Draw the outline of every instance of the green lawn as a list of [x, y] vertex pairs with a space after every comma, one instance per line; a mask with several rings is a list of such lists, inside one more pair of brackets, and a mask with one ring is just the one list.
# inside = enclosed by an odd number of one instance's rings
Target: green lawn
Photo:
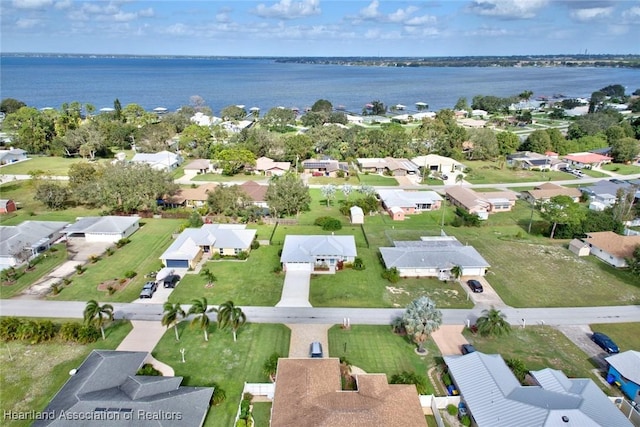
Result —
[[614, 172], [618, 174], [625, 175], [636, 174], [640, 173], [640, 167], [637, 163], [633, 164], [610, 163], [602, 166], [602, 169]]
[[640, 323], [608, 323], [606, 324], [591, 324], [590, 326], [592, 331], [606, 333], [619, 347], [621, 352], [629, 350], [636, 350], [640, 349]]
[[170, 301], [174, 302], [189, 303], [195, 298], [206, 297], [210, 304], [221, 304], [230, 299], [237, 305], [273, 306], [280, 300], [285, 275], [273, 273], [274, 268], [279, 265], [278, 251], [281, 246], [262, 246], [252, 252], [246, 261], [223, 260], [207, 262], [204, 267], [214, 273], [217, 279], [213, 287], [207, 288], [205, 279], [198, 274], [186, 274], [171, 294]]
[[528, 182], [556, 180], [563, 180], [576, 179], [571, 175], [556, 171], [545, 171], [515, 170], [507, 167], [499, 168], [496, 162], [474, 160], [476, 161], [468, 161], [465, 163], [467, 167], [471, 168], [471, 172], [465, 175], [465, 180], [473, 184], [490, 184], [497, 183]]
[[64, 244], [58, 244], [53, 246], [50, 250], [41, 255], [31, 271], [26, 271], [26, 265], [19, 268], [17, 270], [25, 273], [20, 277], [11, 285], [3, 284], [0, 287], [0, 298], [10, 298], [18, 294], [57, 267], [67, 259], [67, 252]]
[[428, 350], [427, 356], [420, 356], [415, 353], [417, 346], [405, 337], [393, 334], [389, 326], [354, 325], [347, 330], [337, 326], [331, 328], [328, 335], [329, 343], [329, 356], [334, 357], [345, 357], [351, 364], [364, 370], [368, 373], [385, 373], [389, 379], [393, 374], [407, 371], [426, 376], [431, 392], [433, 389], [427, 375], [428, 369], [436, 365], [440, 355], [436, 345], [432, 340], [428, 340], [424, 347]]
[[51, 176], [67, 176], [69, 168], [72, 164], [88, 160], [80, 158], [49, 157], [43, 156], [36, 156], [26, 161], [18, 162], [14, 164], [3, 166], [0, 169], [0, 174], [7, 175], [30, 175], [32, 171], [40, 170]]
[[255, 427], [269, 427], [270, 423], [271, 410], [272, 404], [269, 402], [253, 402], [253, 408], [252, 413], [255, 423]]
[[[332, 184], [336, 186], [341, 186], [347, 184], [356, 186], [361, 184], [357, 177], [353, 176], [347, 176], [343, 178], [333, 177], [318, 177], [310, 176], [308, 180], [308, 184], [313, 185], [327, 185]], [[388, 185], [393, 185], [392, 183]]]
[[[119, 321], [105, 329], [106, 339], [87, 345], [72, 344], [58, 341], [32, 345], [18, 341], [3, 343], [0, 353], [0, 389], [2, 398], [0, 400], [0, 411], [42, 411], [69, 378], [69, 371], [79, 366], [93, 349], [115, 349], [131, 329], [130, 323]], [[4, 419], [2, 425], [6, 427], [25, 427], [31, 425], [33, 420], [15, 421]]]
[[609, 177], [609, 175], [605, 173], [599, 171], [588, 169], [582, 169], [581, 171], [586, 175], [590, 177], [596, 178]]
[[503, 337], [483, 337], [471, 334], [467, 329], [464, 333], [470, 343], [474, 345], [478, 351], [489, 354], [500, 353], [504, 359], [517, 358], [522, 360], [528, 370], [539, 370], [545, 368], [549, 368], [561, 370], [570, 378], [592, 378], [599, 386], [600, 383], [591, 372], [595, 367], [590, 361], [588, 356], [559, 331], [549, 326], [527, 326], [526, 328], [516, 327], [512, 328], [512, 333]]
[[394, 177], [384, 176], [376, 174], [358, 174], [359, 183], [360, 185], [381, 186], [397, 186], [399, 185], [397, 181]]
[[233, 176], [229, 176], [220, 174], [206, 173], [208, 174], [199, 174], [190, 179], [193, 181], [222, 182], [247, 181], [268, 181], [269, 177], [266, 177], [262, 175], [252, 174], [244, 175], [246, 174], [238, 174]]
[[[204, 425], [209, 427], [216, 426], [225, 427], [232, 426], [240, 400], [244, 382], [269, 382], [268, 378], [262, 372], [262, 367], [265, 361], [272, 353], [277, 352], [284, 357], [288, 356], [290, 331], [286, 326], [277, 324], [247, 324], [238, 331], [238, 342], [233, 342], [232, 335], [229, 330], [217, 331], [213, 322], [210, 328], [209, 342], [204, 341], [202, 332], [198, 329], [191, 329], [185, 321], [179, 324], [181, 340], [177, 344], [172, 330], [167, 331], [154, 350], [153, 356], [174, 368], [176, 376], [184, 376], [182, 385], [193, 386], [208, 386], [215, 382], [226, 391], [226, 401], [219, 406], [210, 408]], [[185, 363], [181, 363], [180, 348], [185, 348]]]
[[83, 216], [100, 215], [100, 209], [87, 209], [83, 207], [72, 207], [59, 211], [53, 211], [49, 209], [42, 203], [34, 200], [35, 190], [30, 180], [24, 181], [14, 181], [0, 185], [0, 192], [2, 198], [14, 200], [19, 207], [18, 211], [8, 214], [4, 214], [0, 216], [0, 225], [17, 225], [24, 221], [29, 220], [66, 221], [73, 223], [77, 217]]
[[[165, 251], [172, 241], [172, 233], [176, 231], [183, 221], [174, 219], [143, 219], [139, 230], [130, 237], [131, 243], [115, 251], [113, 255], [104, 257], [95, 264], [86, 264], [87, 270], [81, 275], [74, 274], [71, 278], [73, 283], [66, 287], [56, 296], [50, 296], [49, 299], [74, 300], [85, 301], [91, 299], [95, 299], [99, 301], [128, 302], [136, 299], [146, 279], [145, 274], [151, 271], [158, 270], [161, 266], [160, 255]], [[132, 270], [138, 273], [132, 282], [123, 289], [110, 296], [106, 291], [97, 290], [98, 285], [104, 281], [116, 278], [122, 278], [127, 270]]]

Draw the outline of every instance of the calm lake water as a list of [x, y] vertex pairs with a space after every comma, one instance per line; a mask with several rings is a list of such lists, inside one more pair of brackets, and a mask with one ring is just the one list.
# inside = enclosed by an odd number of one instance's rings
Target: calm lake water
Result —
[[34, 107], [60, 107], [62, 103], [75, 101], [92, 104], [98, 109], [112, 106], [117, 97], [123, 106], [134, 102], [149, 110], [160, 106], [172, 110], [188, 104], [191, 96], [198, 95], [217, 113], [225, 106], [243, 104], [246, 108], [259, 107], [264, 112], [275, 106], [305, 108], [321, 98], [331, 101], [334, 106], [343, 105], [349, 110], [359, 112], [366, 103], [379, 99], [388, 106], [402, 104], [413, 110], [416, 102], [427, 102], [431, 110], [453, 107], [459, 97], [466, 97], [470, 103], [474, 95], [512, 96], [530, 89], [535, 96], [561, 94], [572, 97], [588, 97], [594, 91], [611, 84], [623, 84], [629, 94], [640, 87], [640, 70], [607, 68], [402, 68], [278, 63], [268, 59], [205, 59], [148, 57], [143, 58], [71, 57], [28, 57], [0, 56], [0, 98], [17, 98]]

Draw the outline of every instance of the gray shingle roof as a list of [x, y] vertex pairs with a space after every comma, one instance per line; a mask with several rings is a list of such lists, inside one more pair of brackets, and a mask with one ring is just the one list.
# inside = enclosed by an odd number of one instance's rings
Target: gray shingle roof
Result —
[[316, 257], [323, 256], [336, 256], [353, 257], [357, 256], [354, 236], [316, 235], [287, 235], [282, 249], [281, 262], [314, 262]]
[[[445, 356], [444, 360], [471, 414], [479, 427], [537, 427], [574, 426], [589, 427], [593, 426], [628, 427], [632, 425], [600, 389], [589, 379], [569, 379], [561, 371], [550, 369], [530, 372], [540, 386], [521, 386], [500, 355], [491, 355], [475, 352], [462, 356]], [[568, 417], [569, 423], [562, 421], [563, 416]]]
[[192, 260], [197, 254], [202, 246], [210, 246], [215, 248], [236, 249], [247, 250], [250, 246], [258, 230], [245, 229], [246, 225], [242, 224], [206, 224], [199, 228], [188, 228], [184, 230], [161, 256], [160, 259]]
[[60, 221], [25, 221], [16, 226], [0, 226], [0, 256], [11, 256], [18, 247], [27, 247], [36, 246], [43, 239], [63, 229], [69, 223]]
[[[139, 426], [160, 427], [201, 426], [208, 410], [213, 389], [204, 387], [180, 387], [182, 377], [151, 377], [137, 376], [136, 373], [149, 354], [145, 352], [131, 352], [100, 350], [94, 350], [50, 402], [44, 412], [55, 414], [55, 418], [36, 421], [32, 426], [99, 426], [132, 427]], [[67, 418], [80, 416], [85, 419], [71, 421]]]
[[103, 217], [84, 217], [80, 218], [73, 224], [68, 227], [64, 230], [64, 234], [81, 233], [97, 233], [118, 234], [124, 232], [132, 225], [140, 221], [140, 217], [122, 216], [105, 216]]
[[455, 237], [443, 236], [441, 237], [425, 237], [418, 241], [394, 241], [395, 247], [379, 247], [386, 268], [446, 268], [456, 265], [467, 268], [490, 267], [489, 263], [471, 246], [463, 246]]

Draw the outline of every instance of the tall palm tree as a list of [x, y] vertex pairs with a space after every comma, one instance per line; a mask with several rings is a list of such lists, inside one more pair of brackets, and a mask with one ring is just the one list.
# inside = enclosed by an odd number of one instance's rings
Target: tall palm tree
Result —
[[455, 182], [460, 184], [461, 187], [464, 180], [464, 176], [461, 172], [460, 174], [457, 174], [455, 178]]
[[213, 284], [217, 279], [215, 275], [207, 268], [205, 268], [201, 270], [200, 275], [201, 276], [207, 281], [207, 287], [211, 287]]
[[492, 308], [483, 310], [482, 316], [478, 318], [476, 325], [479, 333], [483, 336], [500, 336], [509, 334], [511, 331], [511, 326], [506, 319], [506, 315], [493, 307]]
[[209, 309], [208, 306], [207, 300], [204, 296], [200, 299], [196, 299], [192, 300], [192, 304], [190, 310], [189, 308], [188, 314], [194, 314], [196, 315], [191, 322], [191, 327], [197, 326], [204, 331], [204, 337], [205, 341], [208, 341], [208, 332], [207, 330], [209, 326], [210, 320], [207, 313], [218, 311], [214, 307]]
[[230, 300], [220, 305], [218, 312], [218, 322], [220, 329], [224, 329], [227, 326], [231, 326], [234, 342], [237, 342], [237, 331], [241, 326], [245, 324], [247, 319], [245, 314], [240, 307], [235, 306], [233, 302]]
[[462, 275], [462, 267], [459, 265], [455, 265], [451, 268], [450, 273], [457, 281]]
[[179, 303], [174, 304], [166, 301], [163, 307], [164, 313], [161, 321], [163, 326], [169, 327], [173, 325], [175, 333], [176, 339], [179, 342], [179, 336], [178, 332], [177, 325], [180, 319], [185, 318], [186, 314]]
[[84, 322], [87, 324], [96, 323], [100, 329], [103, 340], [105, 340], [104, 323], [108, 320], [113, 320], [113, 306], [109, 304], [105, 304], [101, 306], [96, 300], [89, 300], [86, 305], [84, 312]]

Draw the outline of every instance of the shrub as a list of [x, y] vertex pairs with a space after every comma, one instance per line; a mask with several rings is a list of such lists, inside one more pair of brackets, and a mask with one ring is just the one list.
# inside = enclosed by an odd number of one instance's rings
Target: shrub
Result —
[[391, 267], [393, 268], [387, 269], [381, 274], [383, 278], [387, 280], [391, 283], [397, 283], [400, 279], [399, 271], [398, 271], [396, 267]]
[[245, 260], [247, 259], [249, 255], [248, 252], [244, 251], [242, 251], [237, 254], [237, 259], [241, 260]]
[[414, 384], [419, 394], [428, 394], [427, 380], [425, 376], [417, 374], [413, 372], [404, 371], [399, 374], [395, 374], [391, 376], [389, 383], [392, 384]]
[[65, 341], [73, 342], [77, 342], [79, 338], [80, 334], [81, 324], [77, 322], [66, 322], [61, 325], [59, 334], [61, 339]]
[[112, 256], [115, 251], [116, 250], [112, 247], [108, 247], [105, 251], [105, 254], [108, 256]]
[[452, 381], [450, 375], [447, 373], [443, 373], [442, 378], [442, 380], [445, 386], [448, 386], [452, 384]]
[[519, 381], [523, 383], [528, 372], [527, 368], [522, 360], [518, 358], [510, 358], [504, 361]]
[[116, 242], [116, 247], [119, 248], [123, 247], [124, 246], [129, 243], [130, 243], [131, 240], [128, 238], [122, 238]]
[[62, 280], [62, 284], [65, 286], [69, 286], [72, 282], [72, 279], [68, 278], [63, 278]]
[[272, 271], [277, 274], [281, 273], [283, 270], [283, 268], [281, 264], [279, 264], [275, 266]]
[[211, 259], [216, 260], [220, 260], [222, 257], [219, 252], [214, 252], [213, 254], [212, 252]]
[[107, 287], [108, 295], [112, 295], [116, 292], [116, 288], [111, 285], [110, 285]]
[[89, 261], [93, 264], [100, 260], [100, 257], [96, 255], [92, 255], [89, 257]]
[[62, 283], [60, 282], [53, 284], [50, 289], [52, 294], [54, 295], [58, 295], [60, 292], [62, 287]]
[[269, 357], [264, 363], [262, 372], [267, 376], [271, 378], [275, 377], [277, 369], [278, 360], [280, 356], [277, 352], [273, 352]]
[[17, 332], [22, 322], [19, 318], [13, 317], [4, 317], [0, 319], [0, 339], [4, 341], [10, 341], [18, 339], [17, 336]]
[[211, 400], [211, 405], [216, 406], [220, 404], [226, 400], [226, 394], [225, 390], [220, 387], [217, 383], [212, 383], [211, 385], [214, 389], [214, 391]]
[[451, 404], [448, 404], [446, 408], [448, 413], [453, 416], [457, 415], [458, 411], [457, 407], [455, 405]]
[[162, 374], [160, 371], [153, 367], [153, 365], [149, 363], [145, 363], [137, 372], [136, 374], [138, 375], [147, 376], [162, 376]]
[[79, 330], [78, 335], [77, 342], [81, 344], [86, 344], [96, 342], [100, 337], [101, 339], [101, 334], [100, 330], [93, 325], [82, 325]]
[[74, 267], [75, 269], [75, 270], [78, 275], [82, 275], [86, 270], [87, 269], [80, 264], [78, 264]]
[[363, 261], [362, 258], [358, 257], [357, 256], [354, 260], [353, 265], [353, 269], [356, 270], [361, 271], [365, 269], [365, 266]]
[[464, 415], [466, 416], [462, 417], [461, 422], [463, 426], [467, 427], [471, 426], [471, 419], [469, 415]]
[[251, 244], [251, 249], [254, 250], [259, 248], [260, 246], [260, 242], [257, 240], [253, 240]]
[[126, 278], [130, 279], [134, 278], [137, 274], [138, 273], [132, 270], [129, 270], [125, 272], [124, 275]]

